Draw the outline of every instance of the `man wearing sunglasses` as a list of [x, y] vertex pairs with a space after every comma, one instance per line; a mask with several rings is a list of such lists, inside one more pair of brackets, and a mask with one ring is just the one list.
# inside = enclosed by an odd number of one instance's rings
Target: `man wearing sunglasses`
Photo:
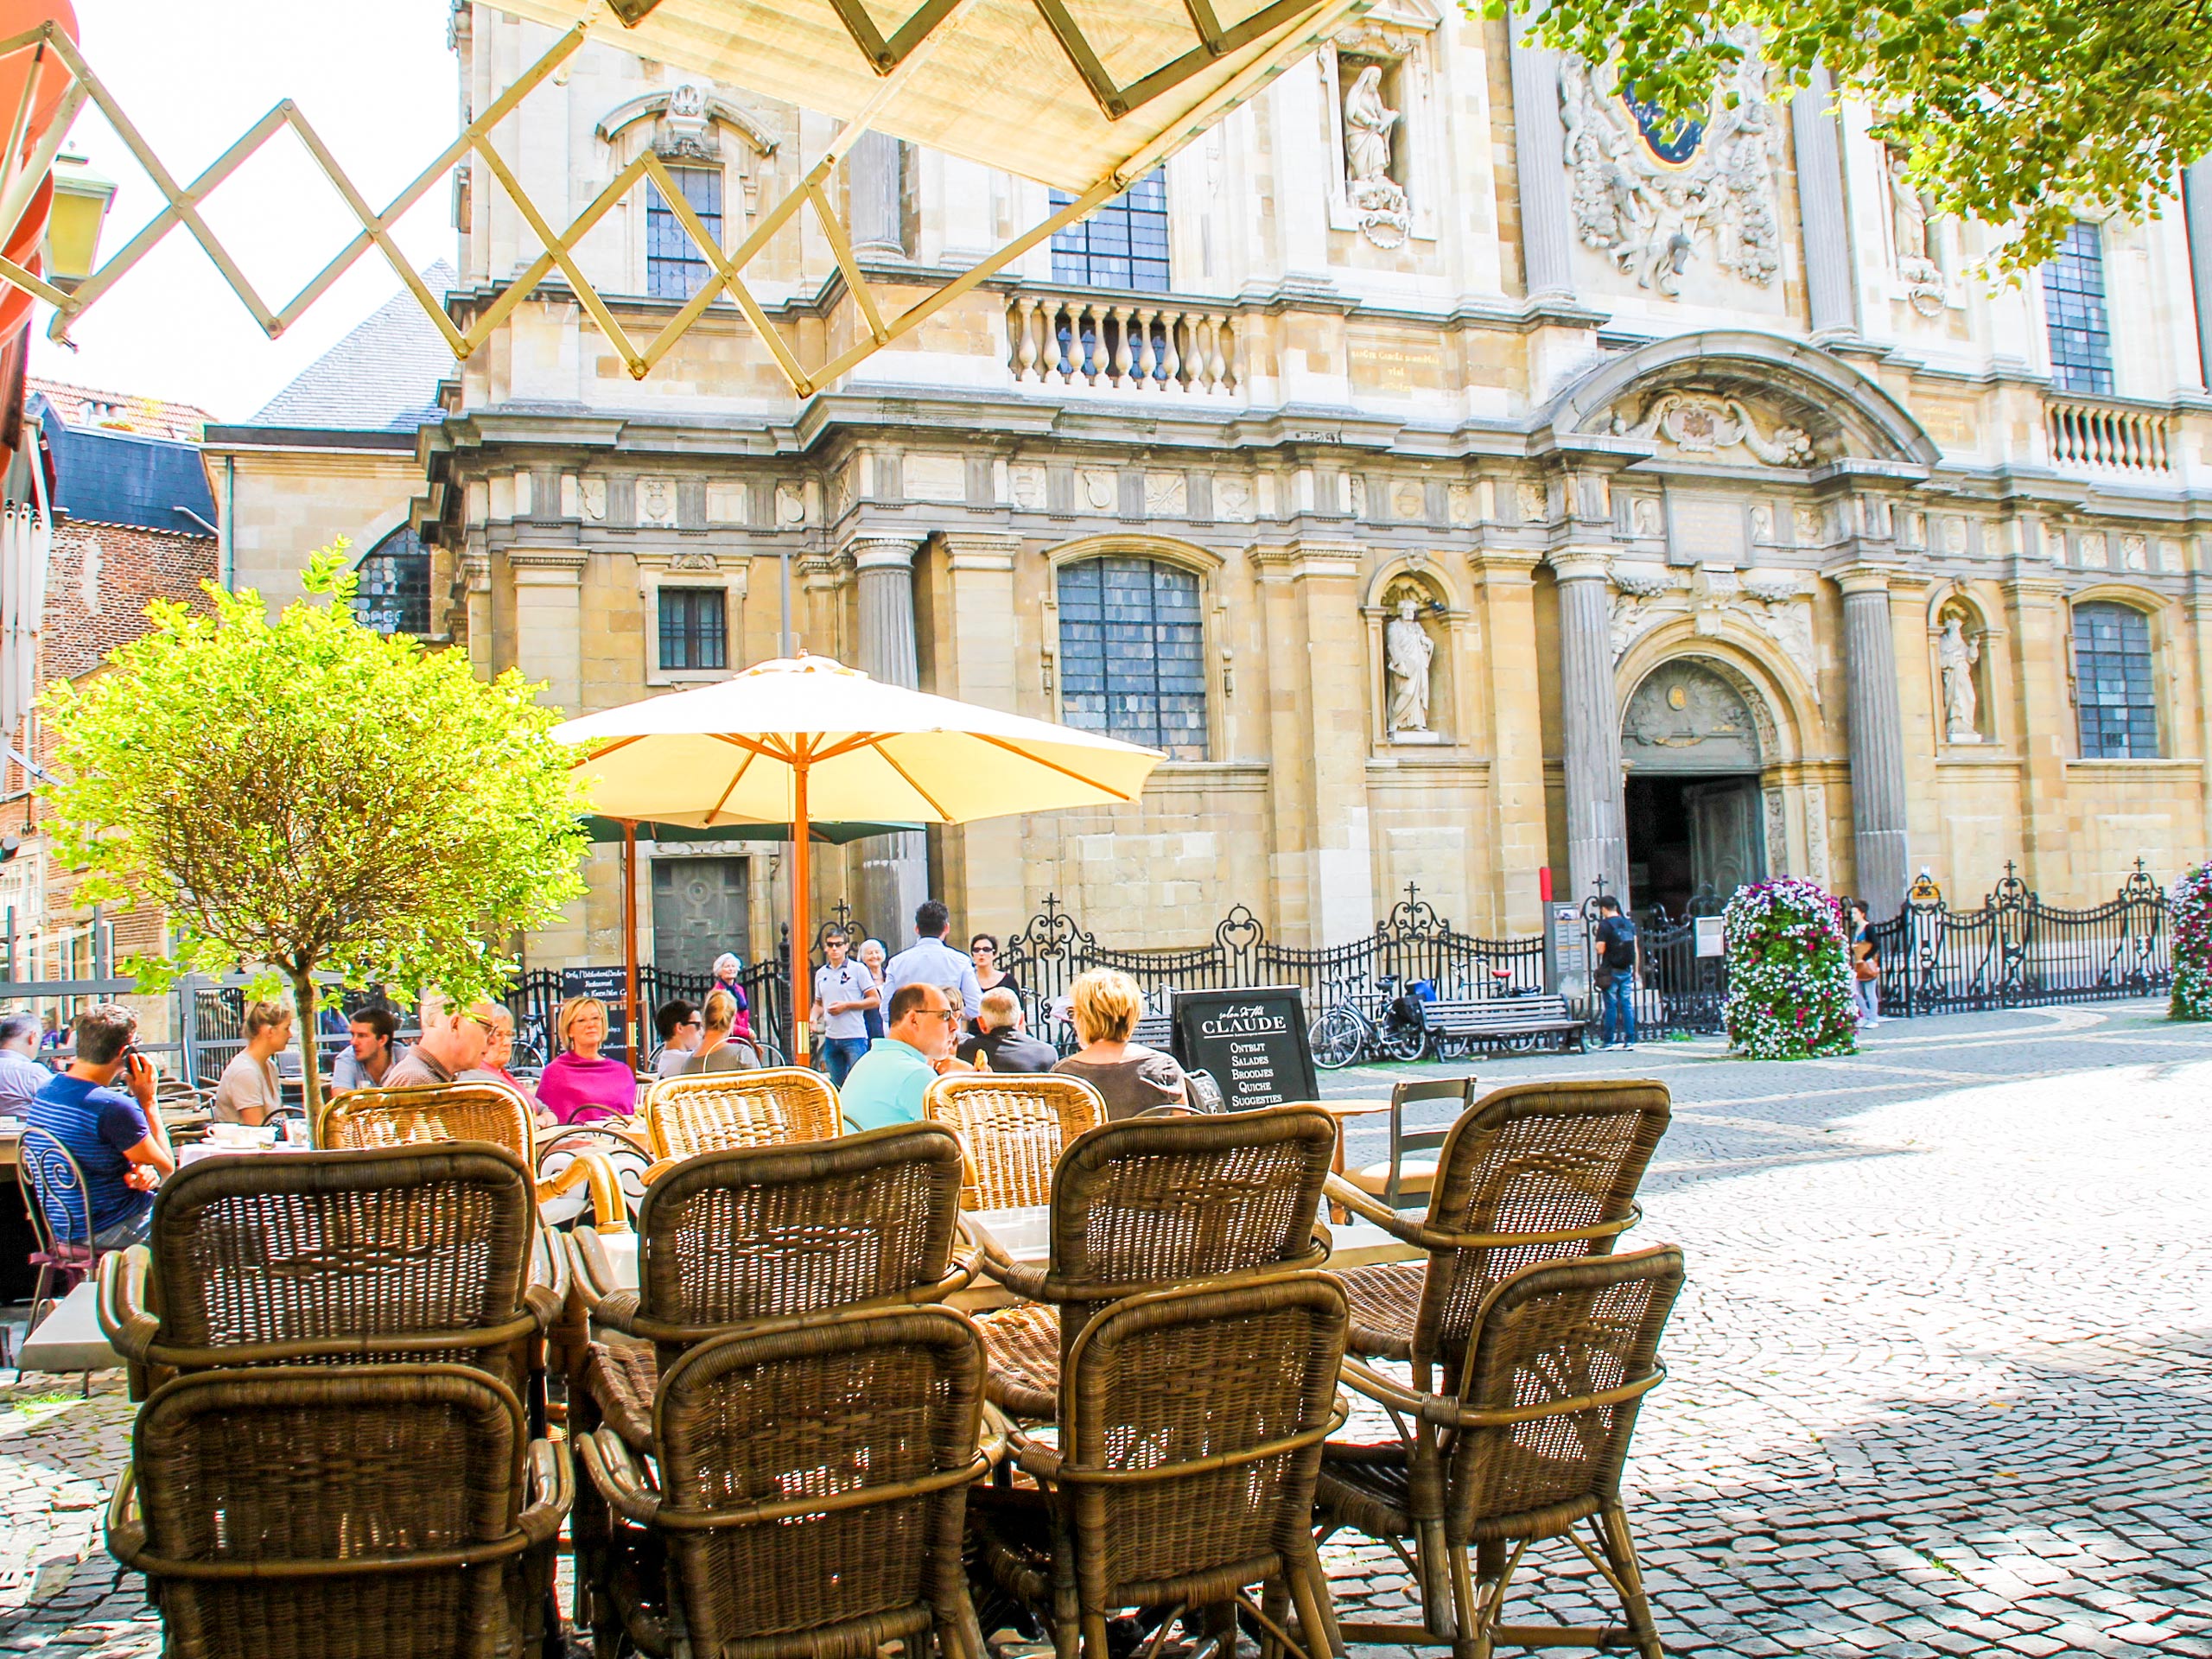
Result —
[[902, 986], [892, 994], [887, 1013], [887, 1032], [853, 1065], [839, 1094], [846, 1128], [856, 1131], [920, 1121], [924, 1092], [937, 1075], [974, 1069], [952, 1055], [961, 1016], [942, 987], [926, 982]]
[[387, 1069], [380, 1086], [386, 1089], [441, 1085], [453, 1082], [458, 1075], [482, 1065], [495, 1012], [490, 1002], [479, 1003], [463, 1011], [434, 1011], [427, 998], [421, 1036], [407, 1052]]

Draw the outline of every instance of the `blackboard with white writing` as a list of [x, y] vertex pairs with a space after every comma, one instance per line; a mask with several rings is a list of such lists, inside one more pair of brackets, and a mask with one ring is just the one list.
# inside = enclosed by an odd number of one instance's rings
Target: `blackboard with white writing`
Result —
[[1186, 1069], [1208, 1071], [1222, 1090], [1228, 1110], [1238, 1110], [1317, 1098], [1318, 1089], [1300, 987], [1285, 986], [1234, 990], [1179, 991], [1173, 1001], [1177, 1058]]
[[[607, 1006], [608, 1027], [602, 1048], [611, 1055], [626, 1055], [627, 1047], [627, 975], [624, 966], [564, 969], [562, 972], [563, 999], [582, 995], [595, 996]], [[551, 1045], [556, 1053], [559, 1052], [556, 1037]]]

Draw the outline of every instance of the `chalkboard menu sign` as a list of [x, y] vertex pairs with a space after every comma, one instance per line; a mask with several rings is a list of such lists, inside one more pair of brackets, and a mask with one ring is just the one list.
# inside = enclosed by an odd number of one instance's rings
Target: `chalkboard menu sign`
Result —
[[1186, 1069], [1207, 1071], [1221, 1087], [1228, 1110], [1237, 1110], [1318, 1098], [1316, 1075], [1308, 1039], [1301, 987], [1284, 986], [1233, 990], [1180, 991], [1173, 1000], [1176, 1056]]
[[[595, 996], [607, 1007], [608, 1031], [602, 1047], [609, 1053], [627, 1055], [626, 1015], [627, 981], [625, 967], [565, 968], [562, 972], [563, 999], [582, 995]], [[558, 1034], [549, 1032], [549, 1045], [556, 1055], [559, 1051]]]

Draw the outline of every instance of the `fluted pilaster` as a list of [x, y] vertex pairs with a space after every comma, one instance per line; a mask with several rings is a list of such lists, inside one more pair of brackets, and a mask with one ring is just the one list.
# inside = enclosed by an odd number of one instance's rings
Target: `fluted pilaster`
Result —
[[1810, 327], [1815, 336], [1859, 333], [1858, 300], [1845, 201], [1837, 118], [1829, 107], [1833, 95], [1826, 70], [1818, 70], [1812, 86], [1792, 97], [1790, 109], [1806, 263], [1806, 279]]
[[1509, 24], [1522, 242], [1529, 298], [1571, 298], [1573, 289], [1571, 260], [1571, 229], [1558, 77], [1558, 53], [1529, 45], [1521, 38], [1527, 16], [1516, 12]]
[[[857, 572], [859, 625], [857, 667], [880, 681], [910, 688], [918, 685], [917, 632], [912, 562], [921, 545], [919, 537], [863, 536], [847, 544]], [[926, 836], [907, 832], [869, 840], [861, 872], [861, 919], [894, 953], [909, 943], [913, 911], [928, 896]]]
[[1832, 574], [1841, 590], [1847, 686], [1847, 715], [1859, 893], [1873, 919], [1886, 919], [1900, 908], [1910, 878], [1902, 719], [1889, 592], [1892, 571], [1883, 565], [1857, 564]]
[[1558, 585], [1568, 852], [1568, 885], [1566, 896], [1589, 898], [1602, 874], [1608, 892], [1627, 900], [1627, 859], [1618, 700], [1614, 681], [1608, 557], [1604, 550], [1567, 549], [1550, 556]]

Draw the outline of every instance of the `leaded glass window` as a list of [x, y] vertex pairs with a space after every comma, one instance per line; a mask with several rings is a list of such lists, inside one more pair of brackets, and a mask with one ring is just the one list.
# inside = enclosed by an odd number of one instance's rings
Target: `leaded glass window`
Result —
[[1069, 725], [1162, 750], [1175, 759], [1204, 760], [1206, 753], [1205, 675], [1198, 579], [1196, 575], [1166, 563], [1114, 556], [1062, 566], [1058, 579], [1062, 715]]
[[384, 633], [427, 634], [429, 630], [430, 555], [412, 529], [404, 528], [392, 531], [357, 563], [358, 582], [353, 601], [355, 617], [362, 626]]
[[2143, 612], [2116, 603], [2092, 603], [2075, 606], [2073, 613], [2081, 753], [2083, 759], [2156, 758], [2160, 753], [2149, 620]]
[[[657, 185], [646, 181], [647, 293], [653, 297], [688, 301], [704, 285], [711, 271], [709, 261]], [[668, 169], [683, 196], [719, 247], [722, 242], [722, 174], [719, 168], [685, 167]]]
[[720, 588], [663, 587], [658, 590], [659, 666], [664, 671], [720, 671], [728, 667], [726, 593]]
[[[1165, 292], [1171, 287], [1164, 172], [1156, 168], [1084, 219], [1054, 233], [1052, 240], [1052, 273], [1055, 282], [1124, 290]], [[1056, 211], [1075, 199], [1065, 192], [1052, 191], [1052, 206]]]
[[2095, 225], [2076, 219], [2054, 259], [2045, 269], [2044, 281], [2053, 378], [2059, 391], [2107, 396], [2114, 391], [2111, 341], [2104, 282], [2100, 229]]

